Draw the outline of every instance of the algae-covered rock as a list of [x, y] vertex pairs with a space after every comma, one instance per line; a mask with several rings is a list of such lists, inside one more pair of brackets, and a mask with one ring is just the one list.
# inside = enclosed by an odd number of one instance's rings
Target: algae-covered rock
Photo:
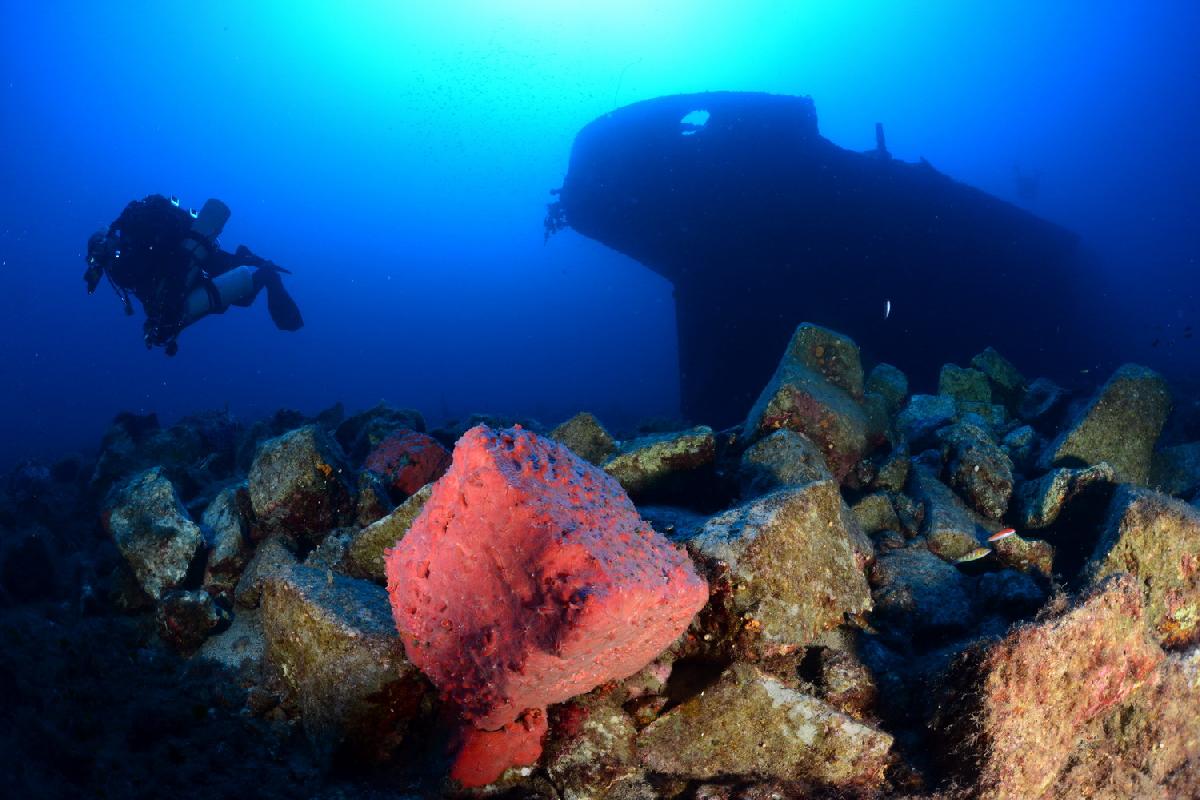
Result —
[[386, 516], [353, 534], [349, 541], [346, 553], [346, 571], [353, 576], [368, 579], [381, 583], [385, 581], [384, 560], [385, 551], [395, 545], [404, 535], [422, 509], [432, 490], [432, 484], [427, 484]]
[[346, 468], [340, 448], [324, 430], [315, 425], [309, 425], [264, 442], [259, 449], [249, 473], [248, 482], [252, 506], [259, 524], [267, 533], [285, 533], [295, 536], [317, 536], [352, 518], [355, 510], [347, 480]]
[[985, 374], [977, 369], [960, 367], [953, 364], [944, 364], [939, 374], [938, 395], [952, 398], [956, 403], [971, 402], [986, 404], [992, 404], [991, 387]]
[[903, 491], [911, 464], [907, 446], [902, 443], [880, 462], [871, 487], [894, 493]]
[[838, 480], [843, 479], [870, 448], [882, 440], [883, 432], [875, 429], [861, 403], [861, 366], [857, 366], [857, 348], [848, 340], [835, 347], [828, 337], [837, 335], [804, 324], [797, 330], [775, 373], [748, 416], [742, 433], [746, 441], [753, 443], [780, 429], [792, 430], [803, 434], [818, 445], [830, 470]]
[[1118, 572], [1130, 573], [1141, 583], [1146, 595], [1146, 621], [1164, 647], [1185, 647], [1200, 640], [1200, 511], [1174, 498], [1147, 490], [1123, 486], [1113, 495], [1108, 521], [1085, 572], [1095, 581]]
[[1028, 538], [1014, 534], [994, 542], [992, 546], [997, 561], [1006, 566], [1023, 573], [1035, 573], [1049, 579], [1054, 573], [1055, 548], [1048, 542], [1040, 539]]
[[244, 482], [224, 488], [205, 510], [202, 519], [202, 527], [209, 550], [203, 585], [206, 590], [215, 595], [229, 599], [250, 556], [249, 541], [249, 521], [251, 512], [248, 488]]
[[716, 442], [712, 429], [706, 426], [699, 426], [686, 431], [651, 435], [635, 439], [623, 445], [617, 454], [603, 464], [604, 471], [616, 479], [630, 496], [637, 497], [676, 490], [680, 482], [686, 481], [689, 475], [711, 468], [715, 460]]
[[872, 604], [862, 565], [863, 556], [856, 548], [870, 547], [841, 498], [836, 482], [822, 481], [795, 488], [782, 489], [712, 517], [690, 546], [708, 559], [728, 565], [732, 594], [725, 622], [730, 627], [742, 626], [756, 634], [750, 648], [758, 652], [790, 652], [809, 643], [820, 633], [840, 625], [848, 617], [868, 612]]
[[1052, 524], [1079, 498], [1086, 496], [1101, 498], [1106, 502], [1116, 484], [1116, 474], [1109, 464], [1102, 462], [1091, 467], [1077, 469], [1067, 468], [1055, 469], [1038, 479], [1021, 483], [1014, 497], [1014, 508], [1020, 528], [1043, 528]]
[[755, 443], [744, 452], [738, 470], [737, 477], [742, 497], [751, 498], [787, 485], [801, 485], [814, 481], [831, 479], [832, 477], [819, 447], [804, 435], [790, 430], [779, 430]]
[[1001, 798], [1042, 798], [1075, 758], [1087, 758], [1097, 733], [1088, 725], [1133, 696], [1155, 672], [1164, 655], [1149, 636], [1144, 623], [1141, 586], [1130, 576], [1113, 576], [1061, 614], [1018, 627], [998, 642], [986, 640], [968, 649], [952, 666], [946, 681], [948, 695], [938, 708], [934, 728], [942, 762], [962, 784], [974, 787], [970, 796], [997, 800]]
[[908, 493], [925, 507], [921, 531], [931, 552], [948, 561], [955, 561], [969, 554], [986, 543], [986, 533], [982, 521], [958, 497], [951, 489], [939, 481], [936, 474], [929, 466], [915, 465], [909, 474]]
[[1041, 465], [1046, 469], [1058, 466], [1088, 466], [1106, 462], [1112, 466], [1119, 481], [1145, 485], [1149, 479], [1152, 454], [1172, 404], [1165, 380], [1153, 370], [1129, 363], [1119, 368], [1066, 429], [1048, 446], [1041, 459]]
[[1186, 497], [1200, 490], [1200, 441], [1163, 448], [1155, 453], [1153, 457], [1149, 482], [1151, 486], [1165, 493], [1181, 497]]
[[981, 427], [964, 422], [960, 422], [937, 433], [948, 455], [946, 472], [950, 485], [978, 512], [991, 519], [999, 519], [1006, 513], [1013, 490], [1012, 464], [1007, 455]]
[[560, 787], [562, 800], [586, 800], [597, 797], [607, 797], [622, 784], [635, 781], [643, 771], [638, 762], [635, 741], [638, 732], [633, 719], [621, 706], [615, 693], [597, 691], [574, 699], [558, 708], [552, 737], [545, 750], [544, 762], [547, 774], [556, 787]]
[[163, 597], [156, 610], [156, 620], [160, 636], [181, 654], [190, 655], [200, 648], [209, 636], [229, 624], [230, 614], [215, 602], [209, 592], [196, 590], [189, 591], [175, 590]]
[[385, 479], [373, 470], [365, 469], [358, 473], [355, 522], [360, 526], [365, 527], [387, 515], [394, 507]]
[[862, 498], [851, 507], [851, 511], [859, 525], [865, 533], [872, 534], [886, 530], [902, 532], [903, 528], [897, 515], [891, 500], [885, 492], [876, 492]]
[[1022, 469], [1029, 465], [1033, 455], [1034, 449], [1038, 441], [1036, 432], [1030, 425], [1020, 425], [1004, 435], [1001, 443], [1015, 467]]
[[249, 562], [243, 571], [234, 592], [235, 603], [238, 607], [249, 609], [257, 608], [260, 603], [262, 590], [267, 580], [286, 572], [299, 563], [297, 558], [286, 543], [286, 537], [278, 535], [268, 538], [259, 544]]
[[815, 697], [803, 693], [747, 664], [735, 664], [712, 686], [659, 718], [639, 734], [637, 744], [643, 763], [654, 772], [697, 779], [728, 778], [768, 778], [809, 782], [823, 786], [870, 789], [881, 785], [890, 758], [892, 736], [856, 720]]
[[136, 577], [142, 589], [151, 597], [157, 600], [182, 583], [203, 545], [203, 536], [200, 528], [190, 519], [174, 487], [160, 468], [156, 467], [138, 474], [110, 494], [103, 515], [105, 527]]
[[429, 710], [432, 689], [407, 658], [393, 622], [386, 591], [370, 583], [304, 567], [296, 567], [265, 581], [262, 599], [262, 618], [267, 657], [297, 700], [305, 731], [320, 755], [354, 763], [380, 762], [390, 756], [406, 737], [409, 725]]
[[906, 374], [896, 367], [885, 363], [879, 363], [871, 370], [866, 379], [864, 392], [877, 394], [885, 400], [889, 414], [893, 415], [899, 410], [908, 394], [909, 383]]
[[994, 400], [1000, 402], [1010, 413], [1016, 413], [1024, 393], [1026, 381], [1016, 367], [993, 348], [989, 347], [972, 358], [970, 366], [981, 372], [986, 376]]
[[581, 412], [550, 431], [549, 436], [565, 445], [582, 458], [595, 465], [600, 465], [615, 453], [617, 449], [614, 439], [595, 417], [587, 412]]

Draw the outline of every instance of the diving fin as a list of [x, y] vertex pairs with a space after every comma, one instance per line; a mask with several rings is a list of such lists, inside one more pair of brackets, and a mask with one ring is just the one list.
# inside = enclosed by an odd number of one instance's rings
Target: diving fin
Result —
[[267, 302], [269, 314], [278, 329], [286, 331], [296, 331], [303, 327], [304, 323], [298, 307], [284, 287], [278, 271], [267, 268], [258, 270], [254, 277], [267, 290]]

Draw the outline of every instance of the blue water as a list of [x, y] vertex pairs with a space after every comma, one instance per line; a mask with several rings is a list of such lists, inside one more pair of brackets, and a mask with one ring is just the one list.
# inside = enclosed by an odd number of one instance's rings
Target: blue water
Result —
[[[1096, 276], [1079, 290], [1119, 301], [1095, 315], [1097, 329], [1122, 331], [1128, 356], [1184, 381], [1200, 373], [1200, 339], [1184, 339], [1184, 326], [1200, 327], [1200, 148], [1200, 26], [1195, 3], [970, 4], [736, 3], [20, 3], [4, 0], [0, 39], [0, 438], [4, 463], [91, 447], [118, 410], [155, 411], [165, 423], [193, 410], [226, 407], [248, 420], [285, 405], [310, 413], [341, 399], [352, 409], [380, 401], [419, 408], [434, 421], [479, 410], [533, 415], [551, 423], [586, 407], [613, 425], [676, 412], [678, 397], [672, 287], [637, 263], [568, 231], [543, 244], [542, 219], [549, 189], [560, 186], [575, 131], [613, 107], [665, 94], [724, 89], [812, 95], [824, 135], [845, 148], [872, 148], [875, 121], [885, 122], [890, 152], [907, 161], [925, 157], [940, 170], [1077, 231], [1099, 258]], [[176, 359], [143, 348], [139, 316], [127, 319], [107, 287], [88, 297], [81, 278], [86, 237], [115, 218], [127, 201], [155, 192], [178, 195], [187, 206], [218, 196], [234, 210], [221, 241], [228, 250], [241, 243], [295, 272], [288, 282], [308, 324], [296, 335], [274, 331], [263, 304], [203, 321], [184, 333]], [[996, 346], [1021, 335], [1021, 312], [972, 298], [996, 318]], [[1018, 198], [1013, 165], [1042, 173], [1036, 198]], [[942, 356], [932, 353], [930, 373], [914, 376], [917, 389], [928, 389]]]

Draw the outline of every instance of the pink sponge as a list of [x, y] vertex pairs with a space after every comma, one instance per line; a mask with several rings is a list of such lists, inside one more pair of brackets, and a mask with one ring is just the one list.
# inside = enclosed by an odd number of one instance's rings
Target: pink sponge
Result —
[[450, 455], [438, 441], [427, 435], [408, 429], [403, 429], [387, 437], [376, 446], [367, 457], [365, 464], [367, 468], [383, 476], [392, 488], [408, 496], [414, 494], [426, 484], [440, 477], [450, 465]]
[[681, 634], [708, 597], [706, 582], [695, 573], [687, 556], [644, 523], [616, 481], [555, 442], [518, 428], [498, 431], [480, 425], [468, 431], [455, 446], [451, 469], [441, 478], [408, 533], [385, 558], [393, 614], [408, 655], [479, 730], [495, 730], [514, 722], [525, 709], [541, 709], [640, 670]]

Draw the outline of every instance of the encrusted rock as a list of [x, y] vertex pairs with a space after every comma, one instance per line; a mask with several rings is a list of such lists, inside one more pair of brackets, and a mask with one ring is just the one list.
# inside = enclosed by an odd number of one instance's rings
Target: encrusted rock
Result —
[[939, 374], [938, 395], [950, 397], [957, 403], [966, 401], [987, 404], [992, 404], [991, 387], [985, 374], [977, 369], [960, 367], [953, 364], [944, 364]]
[[927, 466], [917, 464], [909, 473], [909, 493], [924, 505], [924, 515], [921, 530], [930, 551], [949, 561], [956, 561], [985, 544], [986, 537], [982, 522], [968, 509], [951, 489], [940, 482], [934, 472]]
[[381, 583], [385, 581], [385, 551], [394, 546], [405, 534], [424, 506], [432, 491], [432, 484], [428, 484], [407, 499], [389, 514], [376, 522], [356, 532], [350, 539], [346, 555], [346, 567], [349, 574]]
[[368, 763], [386, 760], [406, 737], [410, 723], [429, 710], [431, 688], [405, 656], [405, 650], [394, 628], [385, 590], [371, 583], [305, 567], [296, 567], [266, 580], [262, 598], [262, 617], [267, 659], [279, 672], [298, 702], [305, 731], [320, 754], [326, 758]]
[[397, 409], [381, 403], [369, 409], [351, 416], [338, 425], [335, 436], [337, 440], [349, 458], [356, 464], [360, 463], [366, 456], [388, 436], [401, 429], [408, 429], [420, 432], [425, 432], [425, 423], [420, 413], [410, 409]]
[[1200, 641], [1200, 511], [1174, 498], [1147, 490], [1124, 486], [1119, 488], [1113, 498], [1107, 523], [1085, 572], [1095, 581], [1118, 572], [1129, 572], [1142, 584], [1146, 598], [1146, 619], [1152, 631], [1165, 647], [1183, 647]]
[[902, 532], [903, 528], [888, 495], [882, 492], [876, 492], [862, 498], [850, 508], [859, 525], [865, 533], [872, 534], [886, 530], [898, 532]]
[[905, 548], [881, 553], [870, 571], [870, 581], [874, 591], [875, 617], [886, 625], [891, 635], [920, 639], [961, 633], [970, 625], [974, 618], [967, 580], [959, 570], [917, 543]]
[[1021, 425], [1008, 432], [1000, 443], [1015, 466], [1022, 469], [1029, 465], [1037, 442], [1037, 434], [1030, 425]]
[[1155, 371], [1137, 365], [1127, 364], [1119, 368], [1074, 420], [1047, 448], [1040, 459], [1045, 469], [1057, 466], [1088, 466], [1107, 461], [1113, 468], [1119, 481], [1144, 484], [1149, 480], [1152, 453], [1172, 404], [1165, 380]]
[[999, 519], [1006, 513], [1013, 488], [1012, 464], [1006, 453], [991, 438], [987, 432], [964, 421], [938, 432], [939, 437], [948, 451], [947, 476], [950, 484], [978, 512], [991, 519]]
[[296, 536], [317, 536], [352, 518], [355, 510], [350, 491], [346, 484], [345, 467], [340, 449], [330, 436], [317, 426], [309, 425], [264, 442], [260, 447], [249, 474], [248, 483], [253, 510], [260, 526], [269, 533], [285, 533]]
[[806, 436], [791, 430], [778, 430], [749, 447], [743, 454], [737, 476], [742, 498], [751, 498], [784, 486], [805, 484], [813, 481], [828, 480], [832, 477], [819, 447]]
[[481, 425], [464, 434], [455, 447], [452, 469], [434, 485], [424, 509], [402, 540], [386, 555], [388, 587], [395, 618], [410, 657], [480, 730], [512, 724], [525, 709], [540, 709], [586, 691], [607, 680], [624, 678], [642, 668], [680, 635], [709, 597], [706, 583], [696, 575], [686, 554], [644, 524], [616, 481], [556, 442], [521, 429], [493, 431]]
[[633, 718], [621, 706], [612, 692], [605, 693], [598, 690], [559, 707], [554, 722], [555, 735], [547, 749], [545, 760], [546, 771], [554, 784], [561, 788], [563, 800], [587, 800], [598, 797], [609, 797], [612, 788], [639, 775], [642, 771], [638, 763], [635, 742], [637, 731]]
[[203, 544], [202, 530], [189, 518], [172, 483], [166, 478], [161, 469], [157, 467], [138, 474], [110, 495], [103, 516], [105, 526], [146, 593], [157, 600], [182, 583]]
[[700, 779], [737, 777], [811, 782], [820, 786], [871, 789], [880, 785], [891, 758], [892, 737], [839, 711], [823, 701], [799, 691], [747, 664], [734, 664], [717, 683], [658, 719], [639, 734], [637, 744], [643, 763], [654, 772]]
[[976, 786], [972, 796], [991, 799], [1044, 797], [1060, 773], [1071, 764], [1073, 756], [1087, 759], [1092, 740], [1088, 724], [1133, 696], [1158, 667], [1164, 655], [1148, 635], [1143, 618], [1142, 591], [1135, 578], [1116, 575], [1062, 614], [1017, 628], [998, 643], [985, 640], [967, 651], [954, 665], [946, 682], [950, 692], [939, 708], [935, 728], [945, 765], [958, 779]]
[[228, 487], [221, 491], [206, 509], [202, 517], [202, 527], [209, 550], [203, 585], [208, 592], [229, 600], [244, 568], [250, 557], [248, 516], [251, 512], [248, 489], [246, 483]]
[[359, 472], [357, 481], [356, 522], [361, 527], [367, 526], [381, 519], [393, 510], [394, 506], [387, 486], [382, 476], [372, 470], [366, 469]]
[[884, 490], [895, 493], [903, 491], [911, 464], [907, 446], [901, 443], [879, 463], [871, 488]]
[[841, 481], [868, 450], [882, 439], [882, 431], [874, 431], [860, 400], [862, 396], [861, 366], [858, 362], [857, 348], [850, 340], [806, 323], [797, 329], [775, 373], [748, 416], [744, 430], [745, 440], [754, 442], [779, 429], [790, 429], [804, 434], [819, 446], [832, 473]]
[[953, 398], [941, 395], [918, 395], [911, 396], [907, 404], [897, 417], [896, 424], [897, 433], [913, 447], [919, 447], [927, 443], [937, 429], [950, 422], [955, 418], [957, 411]]
[[851, 649], [844, 649], [837, 647], [819, 646], [811, 649], [804, 660], [804, 665], [811, 668], [811, 675], [804, 675], [811, 679], [818, 689], [820, 698], [842, 712], [858, 720], [873, 718], [880, 691], [871, 669], [864, 664]]
[[1200, 489], [1200, 441], [1163, 448], [1154, 454], [1150, 477], [1150, 485], [1165, 493], [1186, 498]]
[[1016, 413], [1024, 393], [1026, 381], [1014, 365], [992, 348], [989, 347], [971, 359], [971, 366], [985, 375], [990, 386], [993, 399], [1003, 404], [1009, 412]]
[[1027, 538], [1015, 534], [994, 542], [992, 546], [997, 561], [1020, 572], [1037, 573], [1048, 579], [1054, 574], [1054, 563], [1055, 549], [1049, 542], [1039, 539]]
[[550, 431], [549, 436], [565, 445], [582, 458], [595, 465], [600, 465], [614, 454], [617, 449], [614, 439], [595, 417], [587, 412], [581, 412]]
[[640, 437], [624, 444], [617, 454], [604, 463], [603, 470], [617, 480], [625, 491], [634, 497], [659, 494], [672, 491], [691, 474], [711, 468], [715, 460], [716, 442], [712, 429], [705, 426], [699, 426], [686, 431]]
[[866, 379], [865, 392], [877, 394], [885, 400], [889, 414], [894, 415], [901, 407], [908, 393], [909, 383], [906, 374], [896, 367], [885, 363], [879, 363], [871, 370]]
[[268, 579], [286, 572], [298, 564], [297, 558], [287, 545], [285, 536], [273, 536], [260, 543], [241, 575], [234, 594], [236, 604], [243, 608], [257, 608], [260, 602], [263, 586]]
[[1090, 495], [1106, 503], [1116, 483], [1116, 476], [1112, 467], [1103, 462], [1094, 466], [1080, 469], [1065, 468], [1055, 469], [1035, 481], [1027, 481], [1020, 485], [1014, 499], [1014, 507], [1019, 527], [1024, 528], [1042, 528], [1053, 524], [1063, 512], [1079, 497]]
[[382, 476], [393, 494], [399, 499], [410, 496], [426, 485], [438, 479], [450, 467], [450, 454], [437, 440], [423, 433], [407, 429], [400, 429], [387, 436], [372, 449], [365, 460], [365, 468]]
[[229, 623], [230, 614], [215, 602], [209, 592], [196, 590], [191, 591], [175, 590], [164, 596], [157, 607], [156, 616], [159, 635], [179, 652], [186, 655], [192, 654], [204, 643], [208, 636]]
[[870, 594], [863, 571], [863, 558], [856, 550], [865, 546], [859, 540], [864, 538], [833, 481], [820, 481], [796, 488], [782, 489], [712, 517], [690, 546], [707, 559], [727, 565], [731, 594], [729, 608], [709, 610], [730, 615], [725, 624], [731, 628], [740, 626], [748, 635], [751, 649], [761, 653], [787, 653], [807, 644], [822, 632], [840, 625], [848, 617], [863, 614], [871, 609]]

